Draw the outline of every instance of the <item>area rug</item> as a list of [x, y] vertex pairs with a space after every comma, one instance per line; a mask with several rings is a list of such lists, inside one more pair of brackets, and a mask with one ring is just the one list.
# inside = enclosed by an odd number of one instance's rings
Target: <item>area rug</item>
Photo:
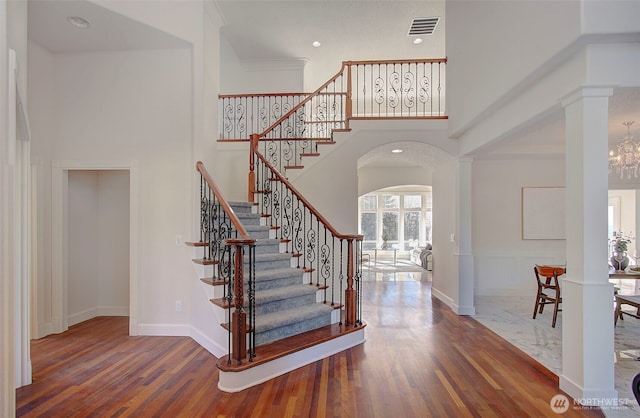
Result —
[[408, 260], [399, 260], [394, 264], [393, 260], [379, 260], [376, 262], [372, 261], [363, 263], [363, 271], [379, 272], [383, 273], [392, 272], [426, 272], [423, 268]]
[[362, 279], [365, 281], [429, 281], [431, 278], [431, 273], [408, 260], [399, 260], [394, 264], [393, 260], [378, 260], [377, 264], [373, 262], [363, 264], [362, 273]]

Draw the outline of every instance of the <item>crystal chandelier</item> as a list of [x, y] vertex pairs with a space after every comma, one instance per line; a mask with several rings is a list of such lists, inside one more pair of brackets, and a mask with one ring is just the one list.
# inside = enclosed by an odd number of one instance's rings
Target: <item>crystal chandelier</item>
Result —
[[627, 121], [622, 123], [627, 127], [627, 133], [617, 145], [617, 153], [613, 150], [609, 150], [609, 174], [613, 171], [620, 175], [620, 178], [625, 178], [629, 179], [633, 178], [637, 178], [640, 171], [640, 144], [630, 133], [630, 127], [635, 121]]

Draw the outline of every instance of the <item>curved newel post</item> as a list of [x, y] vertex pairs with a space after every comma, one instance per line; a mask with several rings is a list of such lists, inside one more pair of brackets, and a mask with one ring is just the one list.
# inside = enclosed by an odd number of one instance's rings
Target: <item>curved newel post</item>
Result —
[[345, 290], [345, 313], [346, 317], [345, 322], [346, 325], [356, 325], [356, 291], [354, 288], [354, 268], [355, 262], [354, 245], [353, 239], [347, 239], [347, 287]]
[[362, 243], [363, 235], [358, 235], [347, 238], [347, 276], [345, 294], [345, 325], [349, 325], [358, 326], [362, 324], [361, 311], [361, 290], [360, 283], [361, 277]]
[[250, 142], [249, 157], [249, 163], [248, 188], [248, 201], [254, 204], [255, 192], [255, 153], [258, 147], [259, 135], [257, 134], [251, 134]]
[[[233, 304], [235, 308], [232, 314], [230, 326], [232, 336], [231, 353], [231, 357], [240, 364], [247, 356], [247, 314], [244, 309], [244, 298], [245, 294], [244, 287], [244, 279], [245, 275], [244, 268], [244, 247], [254, 245], [254, 240], [240, 239], [227, 239], [226, 245], [233, 247], [234, 257], [233, 263], [234, 269], [234, 293]], [[250, 262], [249, 269], [252, 271], [253, 267]], [[249, 276], [252, 274], [250, 270]], [[252, 346], [251, 352], [254, 350]], [[250, 305], [249, 309], [252, 310]]]
[[[226, 201], [201, 161], [196, 163], [196, 168], [201, 174], [201, 228], [202, 232], [201, 240], [209, 241], [209, 248], [215, 247], [215, 251], [207, 253], [205, 259], [213, 259], [217, 264], [218, 278], [226, 280], [228, 285], [225, 290], [225, 298], [230, 315], [229, 332], [229, 350], [228, 363], [233, 359], [240, 363], [246, 358], [249, 351], [249, 362], [252, 361], [255, 350], [255, 340], [252, 335], [255, 321], [255, 300], [254, 287], [255, 261], [254, 257], [256, 240], [249, 235], [227, 200]], [[248, 314], [245, 310], [245, 277], [247, 277], [248, 291]], [[245, 273], [245, 254], [248, 260], [248, 271]], [[249, 332], [249, 350], [247, 348], [247, 336]]]

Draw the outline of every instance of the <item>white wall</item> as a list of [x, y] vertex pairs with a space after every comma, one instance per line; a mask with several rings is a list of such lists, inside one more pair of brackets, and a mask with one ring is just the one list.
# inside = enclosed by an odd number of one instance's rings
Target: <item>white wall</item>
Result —
[[522, 240], [522, 218], [521, 193], [522, 187], [563, 187], [565, 180], [565, 161], [560, 156], [554, 159], [528, 158], [521, 159], [497, 160], [476, 160], [473, 164], [473, 241], [475, 272], [475, 293], [479, 295], [492, 294], [529, 294], [535, 287], [532, 268], [534, 264], [565, 264], [565, 240]]
[[99, 250], [100, 238], [98, 224], [99, 196], [97, 172], [71, 171], [68, 177], [68, 214], [69, 218], [68, 233], [68, 303], [69, 325], [73, 325], [94, 316], [91, 311], [95, 310], [99, 305], [99, 274], [98, 261], [101, 257]]
[[99, 253], [98, 269], [99, 291], [99, 306], [103, 309], [101, 314], [116, 315], [129, 315], [129, 227], [130, 195], [129, 190], [130, 178], [128, 170], [109, 170], [98, 172], [98, 228], [100, 241], [98, 245]]
[[[169, 328], [186, 322], [189, 303], [188, 280], [193, 278], [189, 257], [184, 248], [175, 246], [175, 235], [190, 237], [191, 230], [192, 193], [189, 186], [194, 170], [192, 163], [191, 54], [189, 50], [172, 50], [101, 52], [80, 54], [49, 54], [35, 47], [32, 51], [35, 61], [44, 65], [30, 68], [30, 79], [50, 93], [36, 100], [31, 110], [34, 122], [34, 160], [44, 179], [51, 177], [51, 161], [126, 161], [136, 165], [139, 172], [139, 189], [134, 191], [141, 218], [136, 220], [139, 226], [138, 271], [140, 295], [138, 302], [141, 333], [150, 332], [144, 325], [154, 328], [161, 324]], [[44, 230], [50, 231], [52, 226], [48, 223], [51, 201], [47, 194], [50, 184], [43, 180], [39, 185], [38, 202]], [[45, 308], [40, 318], [45, 324], [52, 319], [46, 308], [52, 291], [48, 276], [37, 279], [43, 284], [38, 289], [38, 305]], [[185, 312], [177, 313], [174, 309], [176, 298], [185, 301]], [[41, 254], [45, 254], [47, 244], [43, 241]], [[45, 265], [39, 271], [51, 270]]]
[[[9, 262], [14, 256], [11, 244], [12, 238], [11, 234], [2, 233], [0, 239], [0, 348], [5, 355], [0, 356], [0, 367], [3, 371], [0, 377], [0, 416], [10, 416], [15, 413], [15, 383], [13, 378], [16, 367], [14, 356], [17, 341], [15, 336], [14, 313], [15, 308], [13, 295], [14, 289], [14, 271], [12, 266]], [[3, 128], [0, 132], [0, 148], [2, 152], [0, 156], [0, 194], [2, 198], [0, 204], [0, 226], [4, 230], [8, 230], [13, 224], [13, 218], [10, 211], [10, 201], [12, 203], [13, 187], [9, 186], [10, 180], [8, 173], [10, 167], [6, 152], [9, 147], [8, 130]], [[0, 126], [8, 126], [8, 81], [9, 77], [8, 66], [8, 54], [2, 53], [0, 57]], [[7, 22], [8, 14], [7, 1], [0, 1], [0, 50], [6, 51], [8, 44]]]
[[456, 204], [455, 187], [457, 175], [455, 158], [439, 166], [433, 173], [433, 229], [432, 233], [433, 241], [433, 261], [432, 284], [432, 294], [451, 307], [458, 304], [458, 280], [457, 249], [455, 243], [451, 242], [449, 238], [451, 234], [457, 234]]
[[52, 291], [51, 287], [52, 273], [52, 252], [51, 246], [46, 244], [52, 241], [50, 218], [51, 192], [51, 157], [55, 143], [55, 130], [56, 110], [53, 93], [53, 55], [35, 43], [29, 42], [29, 87], [28, 104], [32, 137], [32, 164], [36, 171], [33, 179], [37, 197], [34, 209], [36, 216], [36, 230], [35, 243], [37, 247], [36, 274], [32, 279], [33, 285], [38, 297], [32, 300], [32, 313], [35, 317], [36, 328], [33, 334], [34, 339], [53, 333], [52, 314]]
[[[223, 37], [220, 42], [221, 56], [221, 94], [243, 94], [304, 92], [304, 83], [303, 85], [305, 61], [301, 59], [274, 61], [240, 61], [231, 46]], [[321, 86], [319, 84], [311, 89], [311, 92]], [[335, 66], [338, 68], [339, 62]]]
[[358, 169], [358, 195], [360, 196], [379, 189], [401, 185], [414, 185], [427, 186], [432, 185], [432, 169], [414, 166], [406, 167], [374, 167], [366, 166]]
[[129, 175], [127, 170], [97, 171], [71, 170], [68, 173], [68, 209], [69, 213], [68, 252], [68, 304], [69, 326], [97, 316], [125, 316], [129, 314]]
[[[409, 172], [402, 170], [398, 171], [394, 169], [368, 176], [368, 169], [364, 170], [362, 180], [357, 167], [358, 159], [376, 148], [386, 144], [398, 142], [415, 142], [417, 146], [424, 145], [424, 153], [436, 152], [441, 155], [450, 157], [455, 151], [457, 144], [446, 137], [446, 121], [421, 121], [417, 124], [402, 121], [384, 122], [379, 125], [374, 121], [361, 121], [352, 124], [353, 132], [334, 134], [335, 145], [323, 146], [320, 150], [321, 156], [303, 161], [305, 168], [299, 172], [290, 172], [290, 180], [335, 227], [348, 233], [357, 233], [357, 200], [359, 195], [366, 193], [366, 188], [381, 188], [385, 182], [388, 186], [411, 184], [430, 185], [430, 169], [413, 169]], [[335, 187], [335, 181], [340, 181], [340, 188]], [[385, 180], [380, 177], [389, 175]], [[402, 178], [403, 174], [409, 177]], [[390, 126], [398, 129], [393, 130]]]
[[[446, 47], [448, 60], [447, 71], [447, 101], [451, 132], [457, 131], [484, 112], [491, 109], [491, 105], [507, 93], [579, 36], [580, 32], [580, 0], [560, 1], [528, 1], [446, 1]], [[473, 42], [468, 41], [473, 36]]]

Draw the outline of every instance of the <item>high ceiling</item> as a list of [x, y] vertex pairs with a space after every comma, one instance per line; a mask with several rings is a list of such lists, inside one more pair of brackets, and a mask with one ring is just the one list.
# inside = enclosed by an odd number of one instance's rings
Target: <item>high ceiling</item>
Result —
[[[305, 60], [315, 78], [325, 79], [337, 71], [342, 60], [352, 60], [445, 57], [445, 21], [443, 1], [307, 0], [258, 1], [236, 0], [216, 0], [215, 4], [224, 22], [222, 34], [241, 60], [252, 61]], [[54, 53], [186, 47], [184, 41], [83, 0], [29, 0], [29, 38]], [[531, 152], [564, 153], [564, 114], [560, 109], [543, 120], [517, 132], [518, 140], [507, 139], [483, 151], [484, 154]], [[610, 142], [613, 147], [626, 132], [622, 122], [626, 120], [637, 120], [631, 131], [640, 139], [640, 91], [636, 89], [617, 89], [610, 101]], [[414, 36], [408, 36], [408, 30], [413, 18], [441, 17], [433, 35], [422, 36], [424, 42], [418, 45], [413, 43]], [[67, 20], [67, 16], [82, 16], [91, 23], [91, 29], [84, 30], [73, 27]], [[381, 155], [373, 159], [384, 165], [390, 163]], [[320, 41], [321, 47], [312, 47], [312, 41]], [[403, 160], [404, 156], [392, 156], [391, 158]]]
[[[302, 0], [272, 1], [216, 0], [216, 3], [225, 23], [222, 32], [241, 60], [272, 60], [302, 58], [311, 64], [311, 70], [325, 81], [338, 70], [341, 62], [347, 60], [366, 60], [428, 58], [445, 58], [445, 40], [444, 1], [380, 1], [368, 0], [346, 1], [325, 0], [307, 1]], [[421, 44], [414, 44], [413, 40], [418, 36], [407, 36], [413, 18], [441, 17], [432, 35], [419, 36], [424, 40]], [[312, 47], [314, 41], [321, 42], [321, 47]]]

